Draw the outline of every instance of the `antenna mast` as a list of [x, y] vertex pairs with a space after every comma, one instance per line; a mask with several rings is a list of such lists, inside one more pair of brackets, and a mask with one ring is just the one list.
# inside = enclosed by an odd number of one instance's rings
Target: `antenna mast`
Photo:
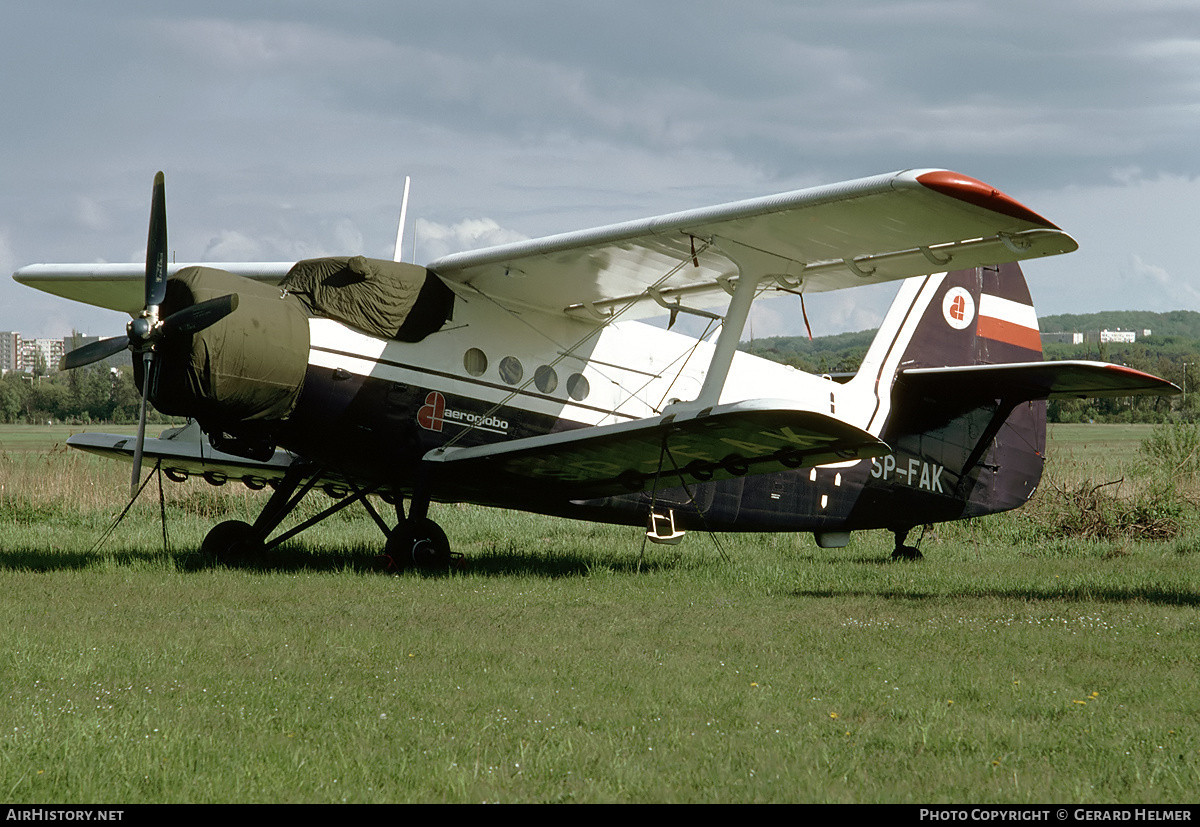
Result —
[[405, 227], [407, 209], [409, 197], [410, 183], [410, 176], [406, 176], [405, 181], [400, 215], [393, 260], [396, 262], [402, 262], [402, 244]]

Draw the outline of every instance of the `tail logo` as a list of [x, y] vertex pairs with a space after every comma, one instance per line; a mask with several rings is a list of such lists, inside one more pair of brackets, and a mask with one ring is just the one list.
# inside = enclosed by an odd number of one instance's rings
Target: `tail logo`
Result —
[[970, 292], [963, 288], [955, 286], [949, 289], [944, 296], [942, 307], [943, 315], [946, 321], [952, 329], [961, 330], [966, 328], [974, 321], [975, 313], [975, 302]]

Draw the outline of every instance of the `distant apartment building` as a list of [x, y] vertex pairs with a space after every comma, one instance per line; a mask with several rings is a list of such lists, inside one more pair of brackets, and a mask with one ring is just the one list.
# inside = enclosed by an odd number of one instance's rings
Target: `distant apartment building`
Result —
[[1084, 334], [1071, 332], [1050, 332], [1041, 334], [1041, 340], [1043, 344], [1053, 343], [1079, 345], [1084, 343]]
[[1099, 336], [1100, 343], [1134, 343], [1136, 340], [1136, 332], [1132, 330], [1122, 330], [1119, 328], [1115, 330], [1101, 330]]
[[[62, 339], [42, 338], [25, 339], [18, 332], [2, 331], [0, 335], [0, 372], [16, 371], [28, 373], [52, 373], [58, 370], [58, 366], [65, 353], [87, 344], [98, 341], [99, 337], [75, 333]], [[132, 364], [128, 351], [106, 360], [111, 365]]]
[[6, 373], [17, 368], [20, 345], [20, 336], [17, 332], [0, 332], [0, 372]]
[[1070, 332], [1047, 332], [1040, 335], [1043, 344], [1054, 343], [1061, 344], [1082, 345], [1088, 342], [1111, 343], [1135, 343], [1139, 337], [1143, 339], [1152, 335], [1152, 329], [1143, 329], [1139, 331], [1118, 329], [1114, 330], [1091, 330], [1086, 333]]
[[65, 352], [64, 341], [60, 339], [36, 338], [31, 340], [22, 338], [19, 343], [19, 357], [18, 370], [34, 373], [49, 373], [57, 370], [58, 364]]

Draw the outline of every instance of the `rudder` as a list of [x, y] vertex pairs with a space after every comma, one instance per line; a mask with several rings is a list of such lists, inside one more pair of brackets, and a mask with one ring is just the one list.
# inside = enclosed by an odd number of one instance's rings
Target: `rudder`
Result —
[[861, 393], [868, 388], [875, 405], [862, 425], [869, 431], [878, 435], [891, 409], [891, 387], [901, 369], [1042, 361], [1042, 352], [1036, 314], [1025, 278], [1017, 262], [908, 279], [904, 282], [851, 385]]

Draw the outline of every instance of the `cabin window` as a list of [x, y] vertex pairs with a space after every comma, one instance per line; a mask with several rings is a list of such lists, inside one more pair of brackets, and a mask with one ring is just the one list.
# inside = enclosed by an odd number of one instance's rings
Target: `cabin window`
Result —
[[519, 383], [523, 376], [523, 367], [520, 361], [516, 357], [510, 356], [506, 356], [501, 361], [499, 365], [499, 372], [502, 380], [506, 383], [511, 385], [515, 385]]
[[472, 348], [467, 350], [464, 356], [464, 368], [468, 374], [475, 377], [479, 377], [487, 370], [488, 364], [488, 360], [483, 351], [477, 348]]
[[538, 390], [545, 394], [551, 394], [558, 388], [558, 378], [556, 373], [552, 367], [548, 366], [540, 366], [535, 372], [534, 382]]
[[581, 374], [576, 373], [568, 377], [567, 382], [567, 391], [569, 396], [576, 401], [581, 401], [587, 398], [590, 392], [590, 386], [587, 379]]

